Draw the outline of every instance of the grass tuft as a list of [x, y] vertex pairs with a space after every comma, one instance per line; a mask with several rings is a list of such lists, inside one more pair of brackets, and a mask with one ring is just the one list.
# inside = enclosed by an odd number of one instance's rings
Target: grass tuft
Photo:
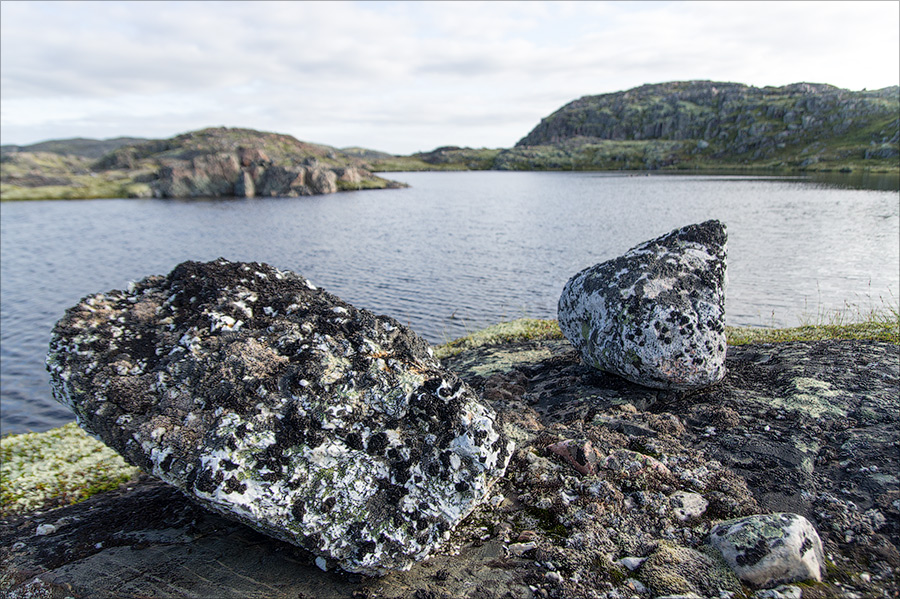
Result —
[[563, 337], [556, 320], [523, 318], [512, 321], [499, 323], [476, 332], [434, 347], [435, 355], [440, 359], [456, 355], [466, 350], [476, 348], [481, 346], [541, 339], [559, 339]]
[[[884, 307], [867, 311], [845, 310], [818, 314], [814, 323], [807, 322], [798, 327], [781, 328], [734, 327], [726, 326], [727, 345], [742, 345], [750, 343], [772, 343], [798, 341], [833, 340], [871, 340], [888, 342], [900, 345], [900, 310], [896, 307]], [[488, 345], [493, 345], [520, 341], [563, 338], [556, 320], [524, 318], [501, 323], [434, 347], [435, 355], [440, 359], [456, 355], [466, 350]]]

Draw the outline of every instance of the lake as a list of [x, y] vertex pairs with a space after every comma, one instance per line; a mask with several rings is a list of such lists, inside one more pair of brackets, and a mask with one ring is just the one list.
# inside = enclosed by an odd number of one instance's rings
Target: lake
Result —
[[85, 295], [120, 288], [149, 274], [166, 274], [181, 261], [225, 259], [264, 262], [296, 272], [359, 307], [395, 317], [436, 344], [496, 322], [524, 317], [555, 318], [558, 295], [568, 278], [589, 265], [615, 257], [635, 245], [682, 226], [714, 218], [727, 224], [729, 262], [726, 312], [729, 325], [790, 326], [829, 310], [896, 306], [900, 292], [900, 203], [895, 183], [868, 185], [876, 189], [858, 189], [849, 178], [833, 177], [822, 181], [800, 178], [613, 173], [433, 172], [387, 174], [412, 186], [407, 189], [350, 192], [304, 198], [7, 202], [0, 204], [0, 353], [0, 428], [3, 434], [45, 430], [72, 420], [72, 413], [52, 400], [43, 363], [53, 324]]

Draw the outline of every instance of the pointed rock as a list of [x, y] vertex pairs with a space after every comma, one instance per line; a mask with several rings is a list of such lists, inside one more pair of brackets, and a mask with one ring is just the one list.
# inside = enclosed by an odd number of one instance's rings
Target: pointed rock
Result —
[[500, 431], [495, 414], [454, 374], [442, 368], [425, 341], [393, 319], [360, 310], [313, 286], [300, 276], [259, 263], [234, 263], [222, 259], [209, 263], [185, 262], [166, 277], [152, 276], [135, 283], [127, 290], [89, 296], [66, 313], [53, 332], [47, 363], [54, 397], [74, 410], [80, 425], [144, 470], [173, 485], [204, 506], [311, 551], [325, 561], [349, 571], [375, 575], [408, 568], [448, 539], [450, 530], [487, 497], [489, 487], [504, 471], [514, 447]]
[[679, 229], [637, 246], [618, 258], [592, 266], [578, 273], [567, 282], [559, 300], [558, 315], [561, 331], [579, 351], [587, 364], [648, 387], [673, 390], [697, 389], [716, 383], [724, 376], [726, 345], [724, 318], [726, 267], [726, 230], [722, 223], [712, 220]]

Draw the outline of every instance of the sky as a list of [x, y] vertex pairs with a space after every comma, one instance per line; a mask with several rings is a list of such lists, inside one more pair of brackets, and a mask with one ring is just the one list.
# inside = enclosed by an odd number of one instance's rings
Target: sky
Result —
[[513, 146], [546, 116], [578, 97], [626, 90], [647, 83], [699, 79], [737, 82], [760, 87], [801, 82], [826, 83], [853, 90], [874, 89], [900, 84], [900, 2], [736, 2], [238, 2], [38, 2], [0, 1], [0, 143], [21, 145], [69, 137], [108, 138], [123, 136], [162, 138], [210, 126], [243, 127], [290, 134], [301, 140], [339, 147], [360, 146], [402, 155], [446, 145], [499, 148]]

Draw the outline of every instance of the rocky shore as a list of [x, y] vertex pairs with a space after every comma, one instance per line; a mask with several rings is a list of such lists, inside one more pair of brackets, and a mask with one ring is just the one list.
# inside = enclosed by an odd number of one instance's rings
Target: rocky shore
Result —
[[[12, 597], [192, 596], [490, 598], [689, 599], [897, 596], [900, 561], [900, 410], [900, 347], [896, 342], [819, 340], [729, 347], [724, 317], [727, 231], [722, 222], [711, 220], [672, 231], [571, 277], [559, 298], [559, 323], [542, 334], [507, 334], [492, 344], [487, 333], [435, 349], [398, 320], [354, 307], [295, 273], [257, 262], [183, 262], [166, 275], [151, 275], [122, 289], [89, 295], [67, 311], [52, 331], [46, 364], [54, 398], [74, 411], [79, 426], [143, 472], [138, 477], [101, 444], [77, 448], [42, 446], [41, 437], [5, 440], [3, 474], [2, 586]], [[96, 486], [118, 488], [72, 505], [81, 495], [59, 454], [71, 455]], [[71, 428], [64, 433], [78, 443], [88, 439]]]
[[[419, 597], [742, 597], [894, 597], [900, 590], [900, 492], [898, 458], [900, 434], [897, 400], [900, 355], [896, 344], [870, 341], [816, 341], [728, 347], [726, 377], [718, 384], [697, 392], [654, 391], [584, 366], [568, 341], [547, 338], [469, 346], [442, 361], [482, 395], [514, 435], [518, 446], [491, 499], [462, 522], [438, 553], [408, 570], [373, 578], [319, 569], [314, 555], [198, 507], [173, 488], [144, 475], [84, 502], [54, 509], [8, 514], [0, 527], [4, 593], [12, 597]], [[740, 584], [706, 546], [711, 528], [721, 521], [751, 514], [788, 511], [807, 517], [822, 538], [827, 567], [822, 580], [759, 591]], [[557, 450], [565, 441], [583, 448], [588, 444], [602, 459], [594, 473], [585, 474]]]

